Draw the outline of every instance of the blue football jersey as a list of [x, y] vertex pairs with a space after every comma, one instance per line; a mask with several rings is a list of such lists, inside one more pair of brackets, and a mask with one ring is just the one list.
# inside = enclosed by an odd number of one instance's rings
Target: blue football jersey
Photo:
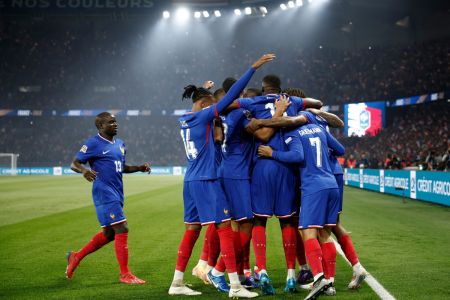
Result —
[[315, 124], [307, 124], [285, 133], [286, 143], [290, 150], [286, 152], [278, 151], [274, 151], [273, 154], [274, 159], [286, 162], [301, 162], [300, 169], [302, 195], [308, 195], [324, 189], [338, 188], [331, 164], [329, 160], [329, 148], [333, 150], [337, 155], [344, 155], [344, 147], [323, 128]]
[[232, 111], [226, 115], [221, 116], [224, 130], [224, 139], [222, 147], [222, 162], [221, 166], [223, 178], [236, 179], [250, 179], [250, 170], [253, 153], [253, 137], [246, 133], [244, 123], [246, 119], [246, 115], [244, 109], [240, 108]]
[[[268, 94], [270, 95], [258, 96], [251, 98], [243, 98], [238, 100], [240, 107], [247, 110], [251, 113], [252, 117], [259, 119], [271, 119], [275, 113], [275, 101], [281, 96], [277, 94]], [[290, 97], [291, 104], [285, 113], [285, 115], [294, 116], [298, 114], [298, 112], [304, 109], [304, 102], [302, 98], [296, 97]], [[287, 150], [286, 145], [284, 142], [282, 131], [278, 130], [272, 137], [267, 144], [269, 146], [273, 149], [278, 150]], [[261, 141], [256, 140], [255, 145], [256, 148], [263, 143], [259, 142]]]
[[216, 150], [214, 143], [213, 130], [213, 119], [216, 117], [238, 97], [240, 93], [245, 87], [256, 70], [250, 68], [229, 90], [222, 100], [200, 111], [187, 113], [179, 118], [181, 134], [185, 149], [188, 163], [184, 181], [209, 180], [217, 179]]
[[[329, 131], [329, 126], [326, 120], [319, 116], [307, 111], [300, 112], [307, 117], [309, 123], [318, 125], [325, 129], [328, 133]], [[344, 173], [342, 167], [338, 161], [335, 155], [330, 150], [330, 160], [331, 166], [335, 175], [342, 174]]]
[[76, 159], [84, 164], [89, 162], [91, 169], [97, 172], [97, 177], [93, 184], [93, 196], [95, 204], [102, 204], [118, 200], [123, 202], [123, 188], [122, 175], [125, 164], [126, 147], [123, 141], [119, 139], [115, 139], [111, 142], [98, 134], [86, 140], [79, 152], [76, 155]]

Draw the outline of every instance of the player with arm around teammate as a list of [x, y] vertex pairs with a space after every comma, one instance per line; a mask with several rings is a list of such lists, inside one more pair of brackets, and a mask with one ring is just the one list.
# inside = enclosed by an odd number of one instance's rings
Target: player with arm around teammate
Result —
[[[98, 219], [103, 230], [95, 235], [90, 242], [77, 252], [72, 251], [68, 253], [68, 263], [66, 271], [66, 277], [71, 279], [78, 265], [85, 256], [99, 249], [103, 246], [114, 240], [117, 259], [120, 267], [120, 281], [129, 284], [142, 284], [146, 282], [138, 278], [129, 271], [128, 266], [128, 226], [123, 210], [124, 199], [123, 190], [122, 173], [150, 172], [150, 168], [148, 163], [138, 166], [127, 165], [125, 160], [126, 148], [123, 141], [114, 137], [117, 133], [118, 125], [115, 116], [107, 112], [96, 115], [95, 124], [98, 130], [98, 134], [88, 139], [77, 154], [71, 165], [72, 170], [83, 175], [86, 180], [93, 183], [92, 195]], [[90, 169], [83, 167], [86, 162], [90, 164]]]
[[[301, 204], [299, 228], [302, 232], [306, 255], [314, 276], [314, 282], [312, 290], [305, 299], [314, 299], [333, 284], [330, 280], [325, 279], [324, 271], [333, 273], [335, 268], [336, 250], [333, 243], [329, 241], [331, 228], [337, 224], [339, 205], [339, 191], [329, 160], [329, 148], [333, 151], [335, 155], [344, 155], [344, 147], [323, 128], [315, 124], [306, 124], [285, 133], [285, 141], [288, 145], [289, 151], [273, 151], [269, 146], [259, 146], [258, 155], [289, 163], [301, 163], [300, 172], [302, 196], [301, 194]], [[319, 230], [322, 243], [322, 248], [319, 242]]]
[[275, 58], [274, 54], [266, 54], [253, 64], [251, 68], [239, 79], [221, 101], [213, 105], [215, 99], [210, 92], [205, 89], [189, 86], [185, 88], [184, 98], [192, 98], [193, 104], [191, 112], [179, 118], [181, 129], [180, 133], [185, 147], [188, 164], [183, 187], [185, 233], [179, 248], [177, 262], [172, 283], [169, 290], [169, 295], [197, 295], [202, 294], [189, 288], [183, 283], [184, 272], [196, 241], [200, 233], [201, 225], [216, 224], [217, 232], [219, 236], [222, 255], [227, 269], [231, 285], [229, 292], [229, 297], [238, 297], [253, 298], [259, 294], [250, 292], [241, 286], [236, 270], [236, 261], [234, 253], [233, 240], [234, 235], [231, 229], [230, 222], [229, 208], [217, 177], [217, 169], [215, 163], [215, 151], [212, 126], [213, 119], [219, 115], [240, 93], [249, 81], [256, 69]]

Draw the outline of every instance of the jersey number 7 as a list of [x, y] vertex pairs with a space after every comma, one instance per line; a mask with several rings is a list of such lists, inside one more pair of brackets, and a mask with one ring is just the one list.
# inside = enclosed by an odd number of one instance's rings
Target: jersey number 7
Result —
[[316, 166], [318, 167], [322, 167], [321, 146], [321, 141], [319, 137], [312, 137], [314, 138], [309, 138], [309, 139], [311, 146], [316, 148]]

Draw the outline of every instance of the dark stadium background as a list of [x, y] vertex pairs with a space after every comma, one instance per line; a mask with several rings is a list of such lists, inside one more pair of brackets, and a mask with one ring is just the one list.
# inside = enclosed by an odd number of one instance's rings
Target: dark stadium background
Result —
[[[141, 7], [132, 6], [132, 1], [124, 1], [126, 8], [108, 8], [100, 1], [71, 1], [73, 7], [57, 5], [48, 1], [1, 1], [0, 36], [0, 109], [42, 111], [43, 116], [13, 117], [0, 117], [0, 152], [20, 153], [19, 166], [67, 166], [84, 139], [95, 132], [92, 117], [66, 117], [60, 115], [70, 109], [129, 109], [146, 111], [148, 116], [119, 116], [119, 136], [127, 142], [129, 162], [152, 161], [153, 165], [184, 165], [185, 159], [174, 109], [188, 109], [191, 104], [181, 102], [182, 87], [191, 83], [199, 84], [208, 79], [214, 80], [218, 86], [226, 76], [239, 76], [254, 59], [264, 52], [273, 51], [278, 55], [278, 60], [256, 75], [249, 86], [259, 87], [262, 76], [268, 73], [280, 74], [284, 87], [301, 87], [308, 95], [322, 100], [328, 105], [339, 105], [336, 113], [343, 117], [343, 103], [388, 100], [424, 94], [442, 92], [442, 99], [434, 103], [387, 109], [387, 128], [375, 138], [345, 138], [341, 131], [334, 132], [347, 147], [348, 158], [368, 167], [400, 168], [419, 165], [425, 169], [447, 169], [448, 161], [449, 82], [450, 24], [448, 1], [390, 1], [336, 0], [308, 2], [294, 9], [280, 10], [281, 1], [136, 1]], [[192, 17], [186, 22], [177, 22], [175, 14], [180, 2], [192, 11], [221, 11], [222, 16], [196, 19]], [[252, 15], [234, 16], [233, 9], [252, 7]], [[171, 19], [162, 19], [163, 10], [171, 11]], [[262, 16], [259, 6], [266, 6], [268, 13]]]

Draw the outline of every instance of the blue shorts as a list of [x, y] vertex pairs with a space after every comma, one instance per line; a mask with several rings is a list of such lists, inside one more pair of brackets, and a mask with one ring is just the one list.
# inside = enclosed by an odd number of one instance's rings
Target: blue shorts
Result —
[[123, 202], [119, 201], [114, 201], [108, 203], [95, 205], [97, 217], [101, 226], [103, 227], [107, 227], [115, 225], [127, 221], [123, 211]]
[[339, 189], [335, 188], [331, 189], [327, 189], [305, 196], [302, 195], [300, 212], [299, 229], [314, 228], [321, 228], [325, 226], [335, 226], [337, 222], [339, 205]]
[[235, 179], [223, 178], [222, 180], [223, 188], [231, 210], [231, 215], [234, 220], [238, 221], [248, 219], [252, 219], [253, 217], [251, 202], [250, 184], [249, 180], [241, 179]]
[[274, 160], [266, 159], [258, 159], [254, 166], [252, 175], [251, 188], [252, 209], [255, 216], [264, 217], [271, 217], [273, 214], [279, 218], [289, 217], [295, 214], [297, 210], [295, 199], [297, 193], [296, 189], [298, 185], [294, 170], [287, 166]]
[[343, 198], [344, 182], [344, 178], [343, 174], [335, 174], [336, 181], [338, 185], [339, 191], [339, 206], [338, 213], [341, 213], [343, 209]]
[[183, 192], [184, 206], [184, 222], [187, 224], [200, 224], [204, 225], [214, 223], [221, 223], [231, 219], [229, 206], [220, 183], [218, 180], [203, 180], [201, 181], [192, 181], [184, 182]]

